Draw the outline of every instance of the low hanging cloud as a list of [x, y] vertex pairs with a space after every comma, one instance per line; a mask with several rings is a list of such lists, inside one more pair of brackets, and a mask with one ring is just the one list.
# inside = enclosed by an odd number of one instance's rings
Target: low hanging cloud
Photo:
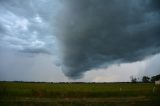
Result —
[[117, 64], [127, 62], [132, 62], [139, 61], [151, 56], [160, 52], [160, 4], [159, 0], [107, 0], [68, 0], [64, 2], [64, 7], [62, 8], [57, 16], [58, 17], [56, 21], [57, 27], [57, 37], [60, 43], [61, 52], [63, 68], [64, 72], [68, 77], [73, 78], [81, 78], [84, 72], [88, 71], [88, 70], [100, 68], [107, 67], [111, 64]]

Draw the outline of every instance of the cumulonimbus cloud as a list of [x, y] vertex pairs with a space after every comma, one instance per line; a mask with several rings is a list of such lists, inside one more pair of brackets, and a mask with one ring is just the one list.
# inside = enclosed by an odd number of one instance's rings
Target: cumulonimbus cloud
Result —
[[57, 30], [56, 31], [57, 37], [60, 43], [61, 52], [63, 68], [64, 72], [68, 77], [73, 78], [78, 78], [82, 77], [84, 72], [96, 68], [100, 68], [114, 63], [129, 62], [139, 61], [160, 51], [160, 2], [157, 0], [129, 0], [131, 1], [123, 0], [69, 0], [62, 2], [65, 4], [63, 8], [62, 7], [56, 19]]
[[139, 61], [145, 58], [160, 52], [160, 0], [28, 0], [24, 1], [20, 0], [0, 0], [0, 37], [0, 47], [10, 47], [16, 49], [20, 52], [35, 54], [40, 53], [51, 53], [52, 50], [55, 54], [59, 54], [58, 59], [61, 63], [62, 68], [65, 74], [66, 75], [71, 78], [81, 78], [84, 72], [92, 69], [99, 68], [107, 67], [112, 64], [126, 62], [130, 62]]

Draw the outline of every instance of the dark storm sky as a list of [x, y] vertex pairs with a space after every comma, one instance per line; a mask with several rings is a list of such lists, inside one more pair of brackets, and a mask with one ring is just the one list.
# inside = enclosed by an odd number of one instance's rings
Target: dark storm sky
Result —
[[[117, 64], [126, 64], [135, 62], [144, 61], [160, 52], [160, 0], [28, 0], [24, 1], [20, 0], [0, 0], [0, 56], [2, 59], [0, 60], [1, 80], [5, 80], [12, 69], [16, 70], [17, 74], [22, 70], [21, 72], [30, 72], [27, 70], [38, 70], [48, 66], [53, 64], [53, 74], [63, 77], [62, 79], [67, 78], [61, 73], [56, 73], [55, 69], [60, 71], [62, 70], [66, 76], [73, 79], [82, 78], [85, 72], [92, 70], [106, 69], [111, 66]], [[45, 61], [43, 60], [48, 59], [45, 66], [40, 66], [39, 61]], [[27, 68], [26, 66], [32, 67], [33, 63], [37, 65], [35, 69]], [[50, 59], [54, 59], [52, 63]], [[14, 59], [13, 64], [11, 59]], [[9, 65], [12, 68], [8, 68]], [[23, 80], [27, 80], [27, 78]]]

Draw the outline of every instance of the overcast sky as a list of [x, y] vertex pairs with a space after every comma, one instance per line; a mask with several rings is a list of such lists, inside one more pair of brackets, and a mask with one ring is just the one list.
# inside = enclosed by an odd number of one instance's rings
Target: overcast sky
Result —
[[160, 4], [159, 0], [0, 0], [0, 80], [13, 81], [51, 81], [55, 82], [82, 81], [88, 82], [92, 81], [99, 82], [107, 82], [130, 81], [130, 76], [142, 77], [144, 75], [152, 76], [160, 73]]

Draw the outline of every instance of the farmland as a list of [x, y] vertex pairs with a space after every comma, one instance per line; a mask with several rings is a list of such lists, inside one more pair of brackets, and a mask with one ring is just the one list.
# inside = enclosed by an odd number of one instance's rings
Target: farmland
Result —
[[74, 105], [82, 106], [86, 105], [87, 106], [101, 106], [105, 105], [114, 106], [159, 106], [160, 102], [160, 86], [156, 85], [153, 83], [41, 83], [21, 82], [0, 82], [0, 106], [15, 106], [19, 105], [20, 106], [26, 106], [30, 105], [31, 106], [35, 105], [39, 106], [43, 105], [44, 106], [60, 105], [61, 106], [65, 105], [70, 106], [76, 106]]

